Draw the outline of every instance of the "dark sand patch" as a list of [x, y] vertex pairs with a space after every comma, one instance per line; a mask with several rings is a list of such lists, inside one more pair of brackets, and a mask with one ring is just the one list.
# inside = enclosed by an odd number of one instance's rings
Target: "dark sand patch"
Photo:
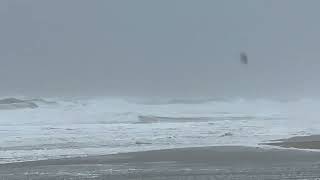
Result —
[[191, 179], [195, 180], [206, 179], [304, 179], [314, 179], [320, 177], [320, 153], [316, 152], [312, 152], [289, 150], [267, 149], [244, 147], [213, 147], [187, 148], [163, 150], [116, 154], [117, 155], [94, 156], [82, 158], [75, 158], [16, 163], [6, 164], [0, 165], [0, 176], [4, 179], [111, 179], [109, 180], [117, 179], [145, 179], [152, 180], [161, 179], [174, 180]]
[[320, 135], [314, 135], [310, 136], [298, 136], [286, 139], [284, 139], [274, 140], [278, 142], [266, 143], [264, 144], [268, 145], [283, 147], [288, 148], [309, 149], [319, 149], [320, 151]]

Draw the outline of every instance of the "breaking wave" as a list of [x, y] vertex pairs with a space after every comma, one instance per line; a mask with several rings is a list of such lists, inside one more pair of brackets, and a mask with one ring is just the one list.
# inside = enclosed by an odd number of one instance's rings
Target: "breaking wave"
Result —
[[[210, 98], [188, 99], [144, 99], [104, 97], [88, 98], [32, 98], [4, 98], [0, 102], [0, 163], [64, 157], [95, 155], [122, 152], [179, 147], [201, 146], [240, 145], [256, 146], [260, 143], [275, 139], [285, 138], [295, 135], [307, 135], [319, 133], [320, 126], [318, 122], [320, 101], [307, 99], [296, 101], [255, 100], [235, 99], [214, 99]], [[1, 104], [10, 105], [34, 103], [36, 108], [1, 108]]]

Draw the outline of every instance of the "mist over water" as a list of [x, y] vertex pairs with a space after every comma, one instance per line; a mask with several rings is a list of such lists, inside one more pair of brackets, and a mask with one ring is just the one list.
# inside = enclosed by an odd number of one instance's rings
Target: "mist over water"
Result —
[[[120, 96], [213, 97], [272, 98], [285, 99], [289, 98], [316, 97], [319, 91], [318, 81], [320, 64], [318, 60], [320, 56], [318, 49], [320, 40], [318, 34], [320, 27], [317, 23], [319, 2], [315, 0], [304, 2], [296, 0], [270, 1], [255, 0], [233, 1], [205, 1], [174, 0], [154, 1], [140, 0], [136, 1], [96, 0], [88, 2], [84, 0], [70, 1], [42, 1], [38, 0], [28, 1], [5, 0], [0, 2], [1, 25], [0, 36], [0, 71], [1, 95], [64, 96], [93, 96], [97, 95]], [[249, 64], [245, 65], [240, 63], [240, 52], [247, 52]]]

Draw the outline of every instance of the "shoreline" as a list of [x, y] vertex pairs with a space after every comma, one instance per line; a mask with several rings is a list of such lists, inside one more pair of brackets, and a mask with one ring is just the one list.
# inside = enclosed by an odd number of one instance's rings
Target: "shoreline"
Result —
[[[320, 142], [320, 135], [296, 137], [286, 139], [277, 140], [273, 143], [265, 143], [272, 148], [237, 146], [214, 146], [202, 147], [180, 148], [122, 153], [110, 155], [104, 155], [84, 157], [33, 161], [4, 164], [0, 164], [0, 179], [12, 180], [21, 179], [109, 179], [113, 180], [132, 179], [136, 180], [147, 179], [153, 180], [164, 179], [172, 180], [193, 178], [194, 179], [273, 179], [284, 179], [288, 178], [305, 179], [313, 179], [320, 178], [320, 152], [310, 151], [303, 151], [295, 149], [275, 148], [278, 147], [285, 147], [292, 148], [301, 147], [307, 150], [315, 142]], [[319, 149], [318, 144], [314, 144], [313, 147]]]
[[199, 146], [175, 147], [163, 148], [156, 149], [158, 148], [152, 149], [142, 150], [117, 152], [104, 154], [97, 154], [73, 156], [69, 156], [53, 158], [37, 159], [33, 160], [17, 161], [9, 161], [4, 163], [0, 163], [0, 166], [15, 164], [22, 164], [32, 162], [37, 162], [54, 161], [64, 159], [78, 159], [92, 157], [117, 156], [115, 155], [130, 154], [148, 152], [165, 151], [185, 149], [211, 148], [228, 147], [240, 147], [245, 148], [271, 150], [269, 149], [276, 150], [292, 150], [307, 151], [320, 152], [320, 135], [310, 135], [308, 136], [294, 136], [290, 138], [282, 139], [276, 139], [270, 140], [266, 143], [259, 143], [255, 145], [216, 145], [218, 146], [211, 145], [207, 146], [203, 145]]
[[268, 143], [264, 143], [261, 145], [269, 145], [278, 147], [289, 148], [295, 148], [301, 150], [320, 150], [320, 135], [312, 135], [308, 136], [297, 136], [286, 139], [283, 139], [273, 140], [273, 142]]
[[52, 160], [47, 160], [5, 164], [0, 165], [0, 178], [8, 180], [14, 179], [109, 179], [113, 180], [128, 179], [167, 179], [171, 180], [192, 178], [196, 180], [199, 179], [261, 179], [282, 179], [292, 177], [308, 179], [312, 177], [320, 178], [320, 152], [301, 151], [286, 149], [269, 149], [238, 146], [216, 146], [214, 147], [205, 147], [183, 148], [138, 152], [114, 154], [115, 155], [94, 156], [79, 158], [71, 158]]

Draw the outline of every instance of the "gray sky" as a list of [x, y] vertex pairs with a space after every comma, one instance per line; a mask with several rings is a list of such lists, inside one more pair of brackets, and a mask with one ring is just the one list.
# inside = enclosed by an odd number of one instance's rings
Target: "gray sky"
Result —
[[[155, 95], [178, 96], [236, 96], [251, 97], [312, 96], [317, 96], [320, 91], [319, 81], [320, 70], [320, 25], [318, 21], [320, 14], [320, 1], [316, 0], [121, 0], [1, 0], [0, 5], [0, 72], [1, 94], [64, 95], [80, 94], [87, 95]], [[249, 66], [244, 66], [239, 63], [239, 54], [243, 51], [247, 52], [249, 59]]]

